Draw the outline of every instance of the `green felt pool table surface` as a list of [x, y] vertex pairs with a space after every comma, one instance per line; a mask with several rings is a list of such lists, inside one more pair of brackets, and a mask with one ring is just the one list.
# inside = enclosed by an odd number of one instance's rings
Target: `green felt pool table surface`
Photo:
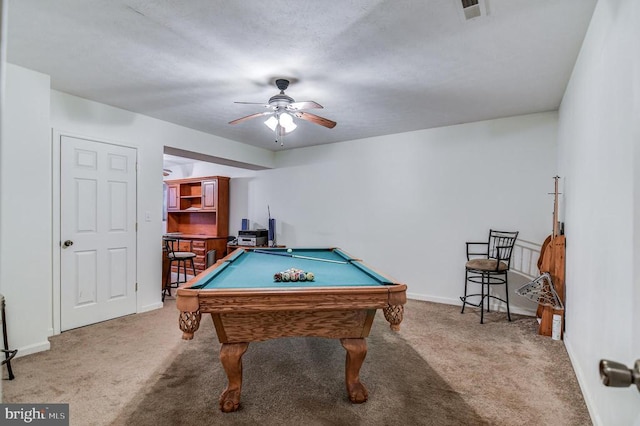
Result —
[[[375, 286], [393, 284], [390, 279], [378, 273], [340, 249], [334, 248], [298, 248], [290, 249], [278, 248], [264, 249], [238, 249], [217, 264], [215, 268], [204, 272], [189, 288], [196, 289], [234, 289], [275, 287], [280, 288], [362, 286]], [[315, 277], [313, 281], [297, 281], [275, 282], [274, 277], [275, 273], [284, 271], [293, 268], [313, 273]]]

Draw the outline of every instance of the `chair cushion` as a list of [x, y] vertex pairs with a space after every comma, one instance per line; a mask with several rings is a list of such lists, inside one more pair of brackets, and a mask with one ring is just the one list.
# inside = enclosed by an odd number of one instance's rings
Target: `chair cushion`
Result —
[[169, 258], [180, 259], [187, 259], [191, 258], [196, 257], [196, 254], [192, 252], [173, 252], [173, 256], [172, 257], [170, 253]]
[[[497, 260], [493, 259], [473, 259], [468, 261], [465, 266], [467, 269], [485, 271], [496, 271], [496, 264]], [[498, 271], [504, 271], [508, 270], [508, 265], [501, 261], [499, 266]]]

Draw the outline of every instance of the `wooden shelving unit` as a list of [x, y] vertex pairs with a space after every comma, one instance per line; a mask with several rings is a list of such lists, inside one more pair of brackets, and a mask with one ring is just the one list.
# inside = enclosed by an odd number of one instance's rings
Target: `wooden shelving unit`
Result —
[[166, 181], [168, 188], [168, 196], [167, 209], [168, 217], [167, 232], [180, 232], [188, 234], [200, 234], [218, 237], [227, 237], [229, 220], [229, 177], [211, 176], [207, 177]]
[[229, 178], [222, 176], [208, 176], [206, 177], [172, 180], [165, 181], [168, 187], [167, 214], [167, 233], [175, 233], [179, 234], [181, 250], [188, 247], [197, 255], [195, 262], [197, 274], [205, 269], [205, 256], [208, 251], [215, 249], [218, 259], [226, 254], [227, 237], [229, 233]]

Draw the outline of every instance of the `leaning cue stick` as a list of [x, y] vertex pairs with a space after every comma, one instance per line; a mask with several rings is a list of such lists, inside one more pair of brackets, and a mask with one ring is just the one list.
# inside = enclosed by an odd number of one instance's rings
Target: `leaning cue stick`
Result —
[[554, 194], [554, 201], [553, 218], [552, 239], [559, 235], [558, 216], [558, 194], [559, 196], [558, 187], [558, 181], [560, 177], [556, 175], [554, 178], [555, 183]]
[[289, 253], [285, 253], [269, 251], [259, 250], [253, 250], [253, 252], [262, 254], [275, 255], [289, 257], [309, 260], [325, 262], [341, 264], [348, 264], [349, 262], [344, 261], [340, 261], [328, 259], [316, 258], [314, 257], [297, 255]]

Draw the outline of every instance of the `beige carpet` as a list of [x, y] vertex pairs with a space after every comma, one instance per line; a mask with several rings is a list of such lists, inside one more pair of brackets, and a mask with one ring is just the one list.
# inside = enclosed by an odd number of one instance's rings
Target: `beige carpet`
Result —
[[344, 350], [338, 341], [318, 338], [291, 338], [252, 343], [243, 358], [244, 378], [240, 411], [224, 415], [218, 408], [218, 396], [227, 383], [218, 358], [219, 344], [210, 320], [206, 316], [193, 341], [181, 341], [174, 300], [168, 298], [162, 310], [126, 317], [66, 332], [51, 339], [52, 350], [16, 359], [12, 362], [16, 380], [3, 382], [4, 402], [70, 403], [71, 425], [190, 425], [194, 424], [265, 425], [480, 425], [591, 425], [590, 419], [562, 342], [536, 335], [536, 323], [533, 318], [516, 316], [510, 324], [503, 313], [490, 313], [483, 326], [479, 324], [479, 314], [471, 310], [461, 315], [457, 307], [410, 300], [406, 308], [406, 318], [399, 333], [392, 332], [379, 312], [368, 341], [369, 351], [360, 376], [369, 390], [369, 401], [358, 406], [348, 402], [344, 385]]

